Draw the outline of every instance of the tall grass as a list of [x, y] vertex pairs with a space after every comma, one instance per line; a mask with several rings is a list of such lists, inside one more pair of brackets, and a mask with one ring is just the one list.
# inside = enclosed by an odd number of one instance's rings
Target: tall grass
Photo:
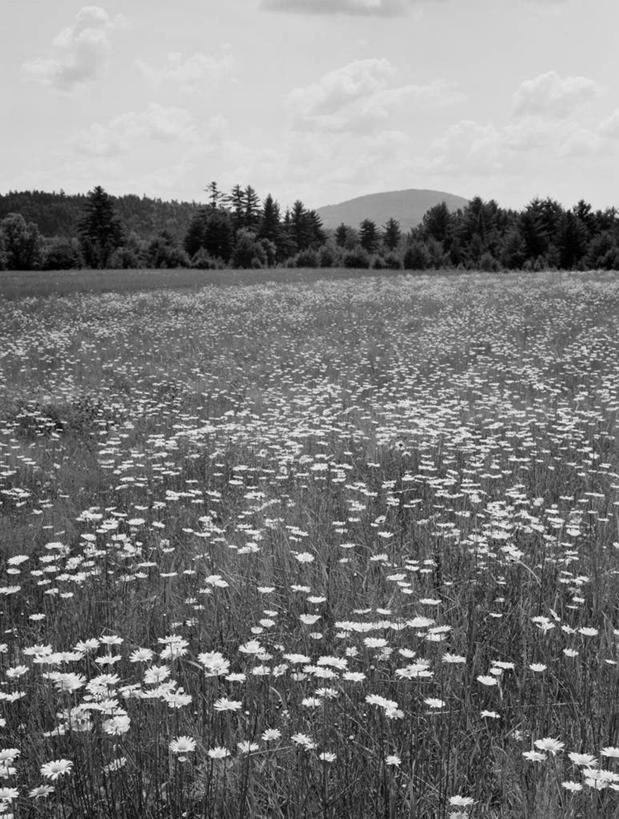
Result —
[[14, 298], [0, 314], [0, 536], [3, 548], [0, 606], [4, 633], [0, 656], [0, 804], [5, 815], [20, 817], [441, 817], [616, 817], [619, 783], [617, 637], [619, 486], [617, 449], [619, 284], [606, 274], [379, 277], [206, 286], [199, 289]]

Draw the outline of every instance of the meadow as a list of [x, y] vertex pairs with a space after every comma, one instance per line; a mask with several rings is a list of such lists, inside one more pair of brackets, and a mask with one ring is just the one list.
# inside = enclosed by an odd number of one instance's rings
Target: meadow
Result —
[[419, 275], [315, 272], [311, 279], [248, 273], [205, 282], [194, 270], [183, 280], [128, 279], [118, 270], [118, 292], [107, 292], [99, 272], [44, 282], [42, 274], [0, 281], [0, 817], [191, 818], [470, 819], [485, 817], [602, 819], [619, 816], [619, 674], [619, 464], [616, 421], [619, 408], [619, 279], [613, 273]]

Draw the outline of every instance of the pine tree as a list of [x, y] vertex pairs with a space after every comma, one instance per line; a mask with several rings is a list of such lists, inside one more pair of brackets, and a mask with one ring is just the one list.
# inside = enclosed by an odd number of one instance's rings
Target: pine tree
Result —
[[401, 240], [401, 231], [399, 223], [396, 219], [390, 218], [383, 227], [382, 240], [385, 247], [392, 253], [398, 246]]
[[244, 226], [252, 230], [256, 227], [260, 219], [261, 211], [260, 200], [256, 192], [249, 184], [245, 189], [244, 194], [244, 201], [245, 205], [244, 212]]
[[228, 202], [232, 212], [232, 220], [233, 228], [235, 233], [240, 229], [245, 226], [246, 202], [245, 201], [245, 192], [237, 183], [232, 190], [228, 198]]
[[359, 233], [361, 246], [365, 249], [367, 253], [371, 254], [375, 252], [378, 246], [379, 240], [379, 234], [375, 223], [371, 219], [366, 219], [361, 222]]
[[261, 219], [258, 234], [259, 239], [267, 239], [277, 245], [281, 234], [280, 215], [279, 205], [274, 200], [270, 192], [264, 201]]
[[78, 224], [78, 233], [85, 260], [93, 268], [105, 268], [112, 253], [122, 244], [123, 230], [120, 220], [116, 214], [111, 197], [104, 190], [101, 186], [96, 186], [93, 191], [89, 192], [84, 213]]
[[216, 181], [211, 181], [207, 187], [206, 191], [209, 195], [209, 204], [212, 209], [217, 209], [222, 203], [224, 198], [224, 194], [219, 190], [218, 185]]

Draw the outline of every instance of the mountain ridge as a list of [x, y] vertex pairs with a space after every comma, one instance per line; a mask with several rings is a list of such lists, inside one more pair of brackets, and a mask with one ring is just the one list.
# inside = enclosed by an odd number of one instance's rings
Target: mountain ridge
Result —
[[365, 219], [370, 219], [380, 227], [390, 218], [396, 219], [404, 231], [408, 230], [419, 224], [427, 210], [444, 201], [450, 210], [456, 210], [465, 207], [469, 200], [463, 197], [443, 191], [410, 188], [401, 190], [381, 192], [359, 196], [339, 203], [322, 206], [316, 209], [326, 229], [336, 228], [342, 222], [355, 228]]

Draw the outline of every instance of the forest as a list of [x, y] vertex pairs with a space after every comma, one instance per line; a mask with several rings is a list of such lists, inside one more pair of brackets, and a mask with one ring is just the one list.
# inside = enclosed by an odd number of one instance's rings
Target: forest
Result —
[[463, 209], [451, 212], [443, 202], [429, 209], [418, 226], [402, 225], [392, 218], [380, 226], [367, 218], [358, 225], [341, 224], [334, 230], [325, 230], [318, 214], [298, 200], [284, 211], [269, 193], [263, 200], [253, 187], [236, 185], [230, 192], [221, 191], [216, 181], [209, 183], [207, 204], [159, 200], [129, 195], [114, 198], [99, 185], [86, 195], [38, 192], [11, 192], [0, 197], [0, 269], [19, 270], [174, 268], [184, 267], [202, 269], [286, 267], [313, 268], [328, 267], [422, 270], [431, 269], [473, 269], [481, 271], [567, 269], [619, 269], [619, 215], [615, 207], [596, 211], [584, 199], [568, 210], [551, 198], [535, 198], [520, 211], [502, 208], [495, 200], [485, 201], [476, 195]]

